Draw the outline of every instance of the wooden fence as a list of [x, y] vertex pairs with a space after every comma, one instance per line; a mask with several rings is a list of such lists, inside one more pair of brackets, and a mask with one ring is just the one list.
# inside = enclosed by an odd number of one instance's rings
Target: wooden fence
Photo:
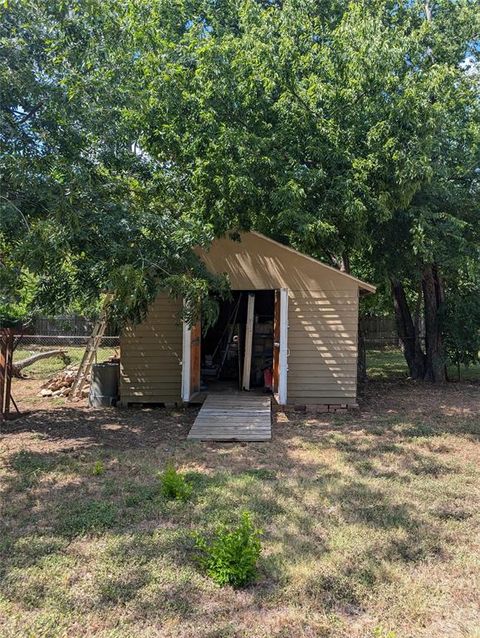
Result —
[[93, 321], [81, 316], [75, 315], [57, 315], [59, 316], [49, 317], [40, 316], [36, 317], [33, 323], [29, 328], [28, 332], [35, 335], [54, 336], [60, 336], [64, 335], [73, 336], [87, 336], [91, 334], [93, 327]]
[[400, 347], [400, 342], [398, 336], [394, 317], [365, 317], [360, 320], [360, 330], [364, 337], [366, 348]]

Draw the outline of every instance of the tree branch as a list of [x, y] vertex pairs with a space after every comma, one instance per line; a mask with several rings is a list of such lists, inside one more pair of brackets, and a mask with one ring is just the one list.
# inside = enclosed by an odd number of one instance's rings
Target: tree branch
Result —
[[24, 115], [24, 117], [19, 120], [18, 124], [23, 124], [33, 117], [44, 104], [44, 100], [42, 100], [33, 107], [29, 112]]

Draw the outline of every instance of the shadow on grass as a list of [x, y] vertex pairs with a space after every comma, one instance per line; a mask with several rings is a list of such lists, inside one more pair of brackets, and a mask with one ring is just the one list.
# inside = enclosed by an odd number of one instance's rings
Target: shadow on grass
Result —
[[447, 462], [439, 458], [437, 454], [433, 454], [429, 452], [420, 452], [408, 445], [410, 436], [396, 435], [397, 442], [380, 440], [376, 437], [364, 437], [359, 441], [357, 436], [351, 438], [327, 435], [328, 444], [339, 450], [347, 462], [363, 477], [393, 479], [404, 482], [409, 482], [414, 476], [439, 477], [460, 472], [460, 468], [451, 462]]
[[198, 410], [194, 408], [167, 409], [163, 408], [127, 409], [108, 408], [100, 409], [81, 409], [73, 407], [59, 407], [51, 410], [36, 410], [19, 418], [2, 424], [0, 432], [3, 438], [13, 437], [23, 433], [30, 433], [34, 432], [46, 441], [69, 442], [73, 447], [64, 451], [71, 452], [75, 449], [85, 449], [95, 447], [117, 450], [148, 447], [158, 444], [166, 434], [171, 443], [184, 441]]
[[[153, 618], [160, 608], [165, 615], [191, 617], [200, 610], [202, 592], [208, 587], [193, 558], [191, 532], [196, 529], [210, 531], [220, 523], [236, 521], [242, 509], [251, 510], [272, 549], [262, 564], [263, 580], [249, 592], [255, 603], [263, 604], [272, 587], [281, 587], [282, 563], [297, 558], [314, 565], [333, 552], [331, 538], [339, 528], [358, 528], [371, 535], [384, 535], [376, 549], [359, 544], [354, 561], [337, 554], [338, 565], [317, 573], [305, 586], [313, 600], [333, 609], [338, 604], [360, 607], [369, 588], [388, 579], [383, 562], [412, 563], [434, 556], [441, 559], [447, 532], [431, 520], [461, 522], [465, 517], [459, 509], [445, 507], [431, 516], [416, 503], [400, 500], [391, 483], [425, 478], [439, 480], [459, 470], [452, 464], [412, 446], [448, 433], [474, 436], [474, 419], [440, 419], [433, 423], [409, 420], [407, 424], [397, 416], [383, 416], [377, 421], [364, 421], [356, 415], [323, 419], [313, 425], [289, 422], [275, 428], [273, 444], [187, 444], [184, 438], [196, 413], [188, 410], [82, 411], [69, 408], [31, 415], [6, 426], [5, 437], [32, 431], [66, 446], [58, 452], [19, 452], [9, 457], [4, 500], [7, 504], [4, 535], [0, 535], [1, 581], [19, 566], [35, 566], [48, 556], [63, 556], [72, 541], [87, 535], [107, 543], [98, 557], [98, 573], [94, 573], [96, 605], [126, 605]], [[199, 467], [204, 471], [188, 471], [186, 477], [193, 487], [192, 498], [185, 504], [164, 501], [155, 478], [159, 463], [174, 453], [179, 461]], [[141, 450], [130, 464], [110, 471], [108, 463], [111, 458]], [[100, 454], [105, 461], [106, 473], [94, 477], [90, 469]], [[138, 480], [130, 477], [131, 464], [143, 462], [147, 468]], [[328, 449], [338, 464], [331, 466], [319, 456]], [[33, 593], [41, 604], [43, 593]], [[38, 540], [31, 543], [33, 529]]]

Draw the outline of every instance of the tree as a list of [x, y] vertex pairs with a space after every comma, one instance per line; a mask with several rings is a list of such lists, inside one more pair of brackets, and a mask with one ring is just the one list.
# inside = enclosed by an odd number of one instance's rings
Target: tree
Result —
[[190, 214], [183, 175], [169, 158], [146, 153], [138, 144], [140, 131], [136, 119], [137, 109], [142, 109], [145, 93], [137, 89], [145, 83], [135, 71], [136, 30], [129, 27], [130, 5], [118, 2], [98, 3], [59, 3], [11, 1], [1, 7], [0, 140], [2, 153], [0, 160], [0, 275], [4, 305], [15, 298], [24, 277], [35, 277], [35, 294], [29, 306], [57, 312], [75, 300], [85, 306], [95, 305], [105, 290], [115, 292], [110, 314], [119, 321], [141, 318], [160, 287], [191, 301], [188, 307], [194, 312], [202, 299], [206, 316], [216, 314], [208, 291], [224, 294], [226, 283], [209, 275], [191, 249], [194, 245], [206, 245], [213, 237], [212, 228]]
[[[116, 315], [140, 318], [160, 285], [193, 300], [205, 299], [209, 288], [224, 293], [222, 282], [212, 281], [192, 251], [194, 244], [206, 245], [215, 235], [252, 227], [359, 276], [369, 272], [393, 297], [406, 358], [413, 377], [442, 381], [445, 373], [443, 306], [466, 259], [478, 257], [479, 82], [474, 72], [479, 16], [471, 0], [409, 1], [284, 0], [280, 2], [185, 0], [178, 3], [110, 0], [104, 3], [8, 3], [2, 22], [5, 51], [0, 80], [7, 162], [1, 167], [4, 192], [1, 238], [2, 260], [38, 276], [38, 300], [62, 303], [74, 298], [97, 299], [100, 290], [116, 290]], [[426, 332], [425, 348], [418, 330], [422, 313]]]
[[480, 285], [479, 260], [467, 262], [458, 275], [455, 289], [447, 290], [446, 301], [441, 318], [442, 331], [445, 336], [445, 346], [447, 361], [456, 366], [459, 381], [461, 377], [461, 366], [468, 366], [479, 362], [480, 344]]
[[[198, 17], [176, 51], [174, 69], [169, 74], [178, 90], [176, 100], [185, 105], [186, 116], [177, 132], [177, 160], [192, 178], [195, 207], [221, 230], [235, 223], [253, 225], [283, 241], [347, 270], [368, 261], [376, 280], [391, 288], [405, 354], [412, 377], [438, 381], [445, 380], [445, 358], [441, 320], [446, 288], [453, 286], [459, 265], [479, 252], [478, 223], [479, 109], [478, 82], [465, 63], [474, 58], [479, 17], [474, 2], [443, 0], [429, 4], [406, 2], [317, 3], [290, 0], [280, 3], [251, 2], [226, 4], [219, 17], [205, 13]], [[426, 332], [424, 347], [418, 330], [422, 313]], [[168, 116], [157, 122], [158, 128], [168, 127]], [[188, 66], [182, 62], [183, 46], [188, 50]]]
[[[464, 65], [478, 31], [479, 17], [473, 2], [400, 3], [376, 2], [342, 6], [340, 13], [326, 19], [315, 3], [284, 3], [277, 17], [274, 31], [279, 58], [285, 61], [285, 69], [279, 73], [275, 56], [263, 55], [261, 59], [271, 63], [269, 77], [278, 77], [276, 103], [283, 119], [281, 128], [293, 134], [285, 148], [295, 148], [296, 134], [301, 133], [297, 172], [302, 178], [291, 188], [303, 194], [301, 204], [295, 213], [298, 230], [290, 224], [290, 239], [311, 252], [317, 251], [346, 267], [367, 249], [377, 280], [389, 280], [394, 298], [399, 330], [412, 377], [438, 381], [445, 380], [445, 356], [440, 319], [445, 298], [445, 279], [454, 280], [460, 264], [478, 253], [479, 194], [477, 173], [479, 164], [479, 110], [478, 81]], [[419, 314], [424, 309], [425, 351], [419, 339]], [[319, 173], [327, 177], [319, 193], [312, 186], [312, 179]], [[411, 312], [411, 299], [417, 302], [416, 311]], [[266, 37], [257, 39], [268, 47]]]

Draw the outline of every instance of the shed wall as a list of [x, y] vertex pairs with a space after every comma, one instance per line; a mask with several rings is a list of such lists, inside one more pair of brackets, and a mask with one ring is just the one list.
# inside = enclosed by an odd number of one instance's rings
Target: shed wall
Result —
[[120, 396], [123, 404], [138, 402], [152, 403], [177, 402], [181, 401], [181, 370], [183, 329], [180, 317], [181, 301], [172, 299], [167, 294], [160, 294], [152, 305], [144, 322], [135, 326], [127, 326], [120, 337], [121, 359]]
[[[287, 385], [288, 403], [317, 404], [352, 404], [356, 402], [358, 310], [359, 288], [355, 280], [254, 234], [243, 234], [241, 243], [225, 239], [217, 239], [208, 252], [198, 251], [210, 272], [227, 274], [232, 290], [254, 290], [287, 288], [289, 292], [288, 370]], [[181, 400], [182, 326], [180, 319], [180, 302], [161, 294], [150, 309], [146, 321], [139, 325], [127, 328], [121, 336], [121, 402], [176, 402]]]
[[358, 290], [318, 290], [302, 291], [296, 290], [289, 293], [288, 369], [287, 382], [288, 404], [356, 404], [357, 368], [358, 294]]
[[287, 288], [289, 292], [287, 400], [289, 404], [356, 404], [359, 287], [356, 281], [301, 254], [291, 251], [254, 234], [242, 234], [242, 242], [237, 242], [224, 238], [215, 241], [208, 252], [198, 251], [210, 272], [223, 273], [228, 277], [232, 289], [245, 290]]

